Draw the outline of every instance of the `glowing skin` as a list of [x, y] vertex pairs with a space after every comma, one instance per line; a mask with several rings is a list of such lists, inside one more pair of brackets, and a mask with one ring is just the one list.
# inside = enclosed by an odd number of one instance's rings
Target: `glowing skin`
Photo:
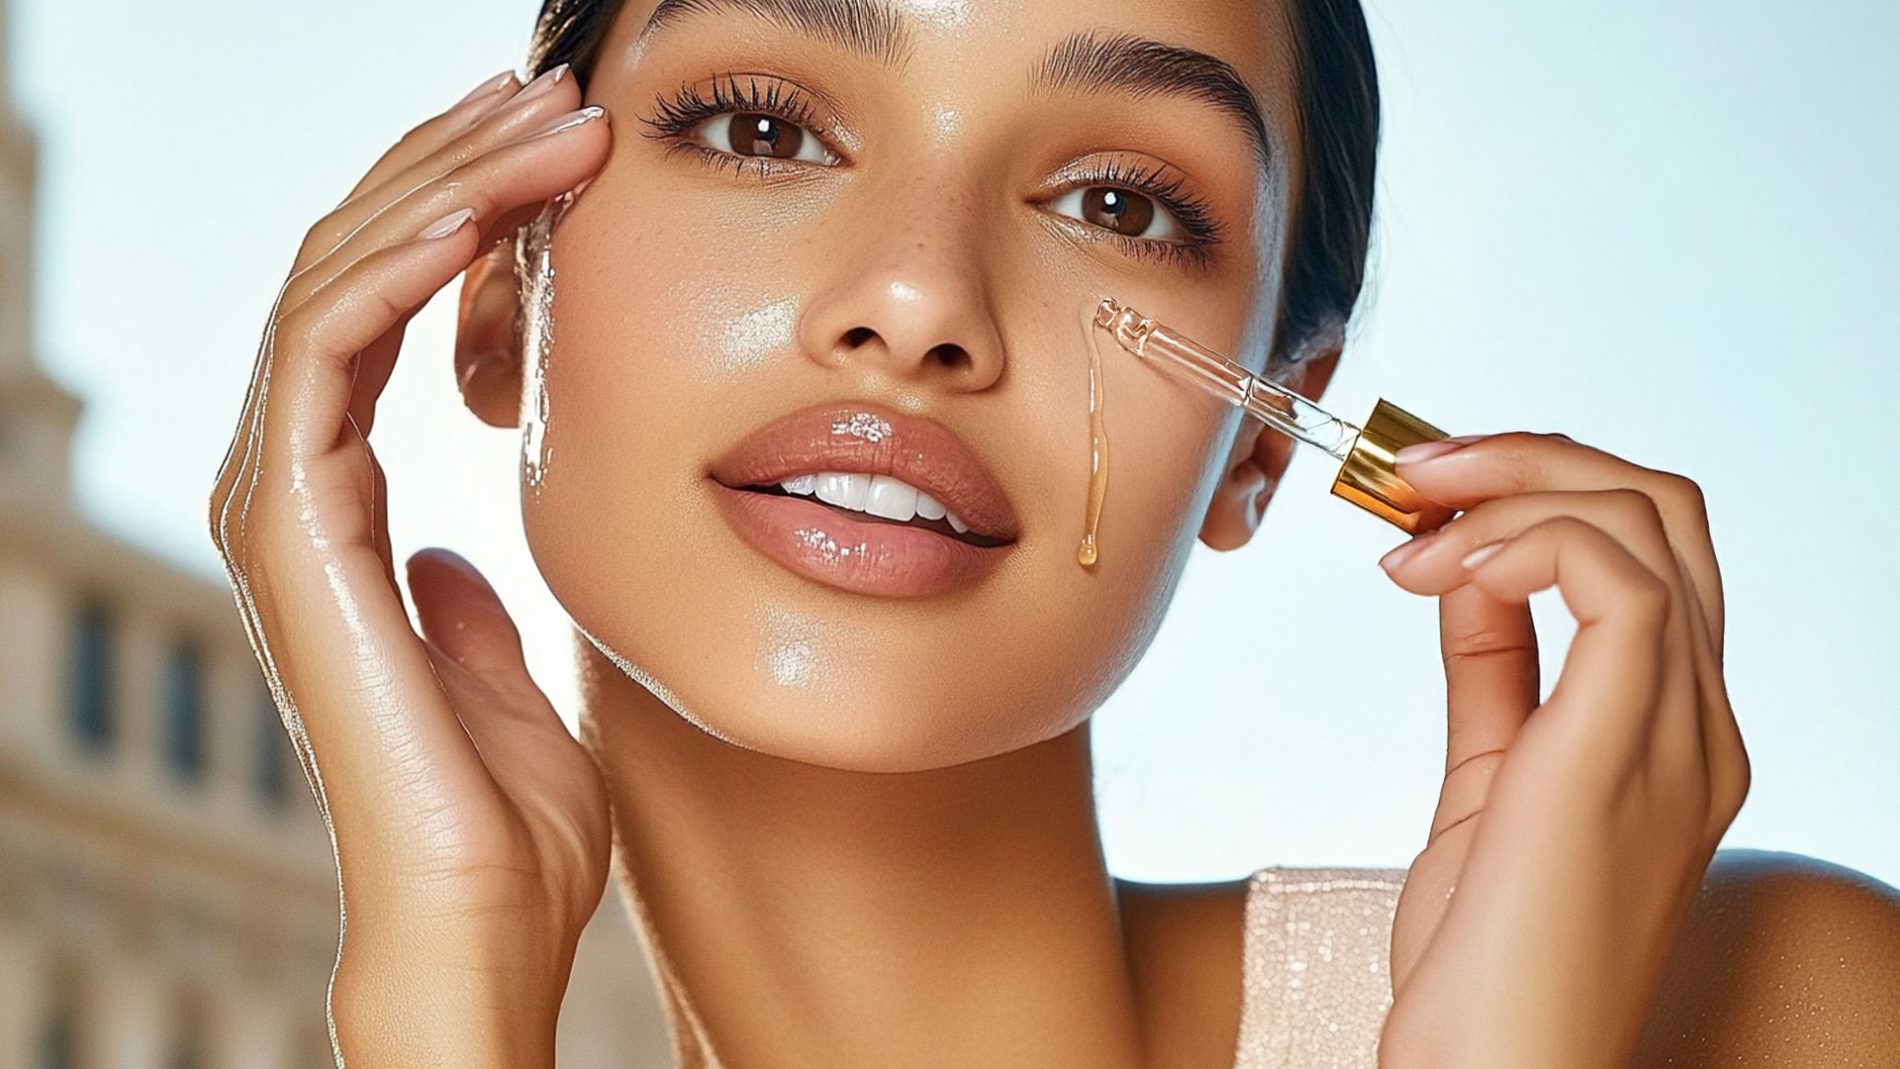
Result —
[[[1076, 316], [1110, 290], [1173, 309], [1231, 352], [1262, 353], [1248, 310], [1277, 275], [1287, 191], [1282, 173], [1263, 174], [1238, 123], [1196, 98], [1042, 91], [1026, 111], [1023, 88], [1053, 44], [1094, 24], [1075, 10], [1007, 4], [965, 21], [966, 4], [930, 4], [900, 70], [767, 23], [734, 36], [729, 19], [682, 17], [641, 40], [646, 8], [635, 3], [617, 20], [587, 93], [627, 118], [608, 162], [562, 219], [547, 260], [562, 282], [550, 309], [559, 341], [543, 385], [557, 418], [542, 432], [562, 474], [525, 504], [529, 543], [553, 593], [598, 644], [664, 682], [675, 697], [745, 747], [823, 765], [890, 772], [951, 765], [1023, 747], [1077, 726], [1130, 670], [1151, 637], [1222, 474], [1237, 422], [1192, 400], [1151, 390], [1117, 408], [1118, 496], [1090, 504], [1092, 460], [1074, 450], [1074, 415], [1143, 379], [1134, 367], [1107, 361], [1093, 378]], [[805, 404], [855, 398], [926, 416], [952, 428], [1008, 493], [1024, 523], [1007, 561], [979, 583], [928, 604], [849, 596], [794, 576], [735, 537], [708, 493], [705, 465], [754, 427]], [[718, 170], [641, 132], [655, 102], [731, 70], [795, 86], [813, 103], [812, 131], [841, 127], [840, 165], [785, 167], [767, 179]], [[1101, 167], [1174, 169], [1217, 210], [1227, 235], [1201, 270], [1139, 254], [1053, 203]], [[1242, 64], [1279, 139], [1290, 143], [1290, 68], [1268, 37], [1274, 17], [1258, 12], [1181, 28], [1174, 38]], [[793, 674], [749, 620], [765, 604], [814, 621], [810, 670]], [[1076, 519], [1098, 509], [1097, 522], [1116, 531], [1117, 557], [1078, 574]], [[988, 77], [968, 77], [969, 56], [982, 54]], [[1240, 239], [1262, 228], [1266, 244]]]
[[792, 341], [797, 315], [797, 304], [795, 298], [786, 297], [738, 314], [719, 337], [717, 351], [729, 368], [737, 372], [765, 358], [772, 352], [781, 351]]

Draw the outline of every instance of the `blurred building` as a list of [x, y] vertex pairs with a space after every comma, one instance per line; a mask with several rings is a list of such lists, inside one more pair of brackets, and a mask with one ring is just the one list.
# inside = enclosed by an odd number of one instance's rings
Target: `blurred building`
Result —
[[[336, 951], [338, 900], [330, 842], [246, 640], [228, 587], [160, 560], [90, 525], [72, 504], [69, 456], [80, 400], [38, 368], [31, 311], [36, 153], [33, 135], [13, 113], [4, 65], [5, 0], [0, 0], [0, 1069], [315, 1069], [332, 1066], [324, 994]], [[669, 1049], [645, 957], [615, 896], [609, 893], [582, 946], [562, 1018], [560, 1069], [665, 1066]]]

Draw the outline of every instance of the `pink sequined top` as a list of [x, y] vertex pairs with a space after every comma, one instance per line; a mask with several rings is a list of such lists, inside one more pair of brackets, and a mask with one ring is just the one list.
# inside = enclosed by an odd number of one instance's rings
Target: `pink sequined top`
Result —
[[1303, 868], [1268, 867], [1250, 875], [1245, 910], [1242, 1009], [1234, 1069], [1376, 1069], [1377, 1039], [1391, 1001], [1389, 943], [1394, 912], [1406, 872], [1400, 869]]

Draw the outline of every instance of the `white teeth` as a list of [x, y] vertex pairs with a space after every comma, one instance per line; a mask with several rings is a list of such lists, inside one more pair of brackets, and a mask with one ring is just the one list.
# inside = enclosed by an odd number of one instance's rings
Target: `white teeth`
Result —
[[819, 500], [855, 511], [863, 511], [873, 476], [857, 473], [821, 472], [816, 477], [815, 494]]
[[899, 521], [909, 521], [916, 513], [920, 492], [901, 480], [882, 475], [871, 476], [870, 487], [863, 510], [872, 515]]
[[945, 519], [958, 534], [968, 532], [971, 528], [961, 517], [947, 511], [945, 505], [930, 495], [895, 477], [859, 473], [820, 472], [784, 478], [778, 485], [789, 494], [801, 496], [811, 495], [828, 504], [900, 522], [910, 521], [914, 516], [929, 520]]

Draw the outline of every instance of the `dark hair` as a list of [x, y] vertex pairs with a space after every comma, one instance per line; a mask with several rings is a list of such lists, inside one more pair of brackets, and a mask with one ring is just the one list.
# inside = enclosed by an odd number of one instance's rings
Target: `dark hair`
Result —
[[[1360, 0], [1290, 0], [1299, 133], [1305, 151], [1289, 238], [1291, 244], [1270, 366], [1289, 364], [1302, 345], [1347, 322], [1364, 286], [1371, 234], [1375, 171], [1381, 119], [1375, 59]], [[530, 46], [528, 73], [532, 75], [566, 61], [581, 84], [587, 83], [602, 40], [624, 0], [544, 0]]]

